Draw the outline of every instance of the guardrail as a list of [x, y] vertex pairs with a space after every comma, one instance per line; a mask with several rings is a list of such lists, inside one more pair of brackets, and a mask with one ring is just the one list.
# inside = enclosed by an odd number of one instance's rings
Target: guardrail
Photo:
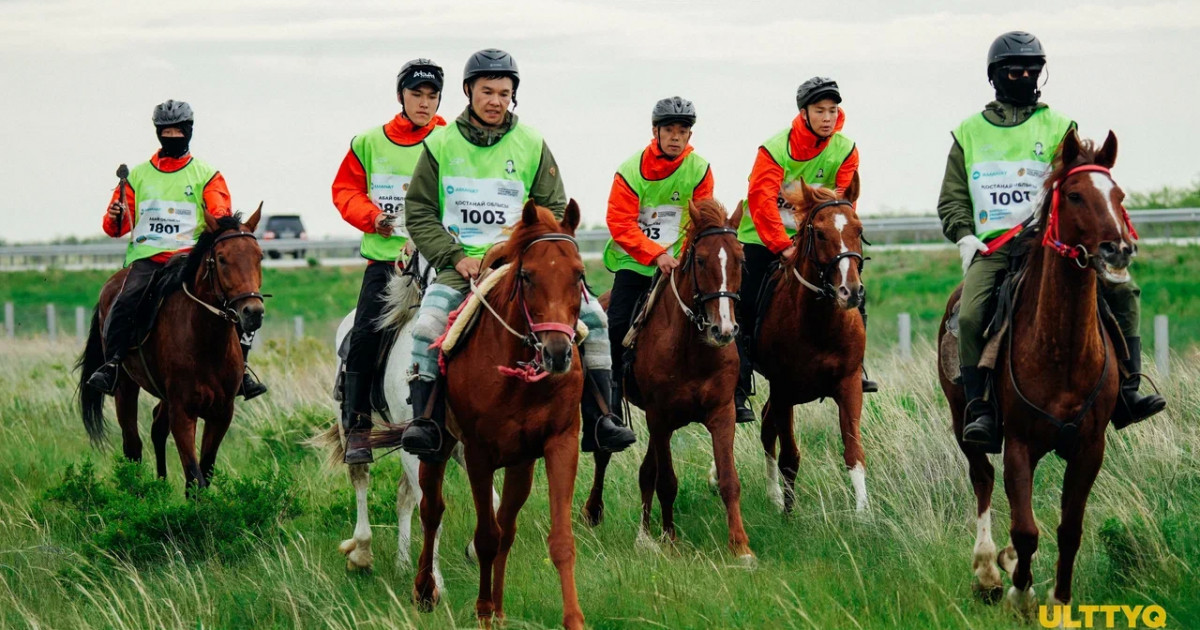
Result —
[[[79, 267], [119, 266], [125, 253], [126, 240], [115, 240], [105, 243], [73, 244], [49, 244], [0, 246], [0, 270], [31, 269], [50, 267], [70, 268]], [[873, 245], [891, 245], [905, 243], [940, 243], [944, 241], [939, 219], [933, 215], [912, 217], [863, 217], [864, 233]], [[1200, 208], [1138, 210], [1130, 213], [1142, 238], [1188, 238], [1200, 236]], [[302, 252], [298, 257], [322, 259], [352, 259], [357, 257], [360, 240], [356, 237], [313, 240], [289, 239], [261, 240], [260, 244], [265, 252], [274, 259]], [[582, 230], [576, 235], [584, 254], [595, 254], [601, 251], [609, 236], [608, 230]]]

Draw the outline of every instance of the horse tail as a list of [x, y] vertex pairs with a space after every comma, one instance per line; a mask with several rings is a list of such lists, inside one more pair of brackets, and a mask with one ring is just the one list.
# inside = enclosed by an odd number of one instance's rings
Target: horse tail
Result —
[[327, 471], [332, 471], [338, 468], [344, 461], [345, 450], [340, 421], [335, 419], [326, 430], [320, 432], [305, 440], [304, 444], [314, 449], [324, 453], [323, 468]]
[[82, 352], [75, 365], [79, 373], [78, 395], [82, 420], [90, 440], [94, 446], [102, 446], [107, 440], [103, 410], [104, 394], [86, 384], [91, 374], [104, 363], [103, 338], [100, 323], [100, 307], [98, 303], [93, 311], [90, 332]]
[[416, 315], [417, 309], [420, 305], [424, 292], [418, 280], [409, 274], [396, 274], [389, 281], [383, 293], [384, 309], [374, 323], [376, 330], [401, 329]]
[[369, 444], [371, 448], [399, 448], [403, 434], [411, 423], [409, 422], [403, 422], [399, 424], [395, 424], [384, 422], [376, 422], [374, 427], [371, 432], [369, 439]]

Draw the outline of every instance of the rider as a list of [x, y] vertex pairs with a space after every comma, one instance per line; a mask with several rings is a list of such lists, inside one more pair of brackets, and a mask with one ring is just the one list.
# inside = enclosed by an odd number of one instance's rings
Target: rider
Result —
[[[438, 271], [436, 281], [425, 292], [414, 329], [413, 373], [410, 380], [410, 397], [416, 416], [402, 437], [402, 448], [427, 460], [440, 458], [445, 430], [443, 396], [439, 396], [429, 405], [439, 371], [437, 350], [429, 347], [445, 330], [449, 313], [464, 300], [469, 281], [480, 273], [481, 260], [488, 247], [506, 239], [527, 198], [561, 216], [568, 203], [556, 161], [539, 133], [523, 123], [508, 108], [515, 103], [520, 78], [514, 57], [498, 49], [484, 49], [471, 56], [464, 69], [463, 90], [469, 101], [465, 111], [447, 129], [428, 140], [416, 166], [406, 199], [405, 212], [409, 232], [418, 249]], [[611, 406], [611, 359], [605, 318], [595, 297], [582, 301], [580, 318], [591, 330], [584, 343], [584, 363], [590, 378]], [[603, 414], [589, 387], [585, 387], [582, 410], [585, 448], [591, 443], [606, 451], [618, 452], [636, 441], [633, 432], [611, 413]], [[461, 208], [485, 200], [491, 213], [467, 212]]]
[[[203, 212], [219, 218], [231, 215], [230, 195], [224, 178], [215, 168], [189, 154], [194, 118], [192, 107], [184, 101], [167, 100], [154, 108], [152, 119], [161, 148], [150, 160], [130, 169], [127, 186], [119, 186], [113, 195], [102, 225], [108, 236], [119, 237], [132, 231], [132, 238], [124, 258], [128, 273], [105, 321], [104, 332], [105, 363], [88, 378], [88, 385], [105, 393], [113, 393], [117, 387], [119, 365], [133, 341], [136, 310], [155, 273], [176, 253], [189, 250], [204, 229]], [[253, 377], [247, 364], [240, 391], [247, 401], [266, 392], [268, 388]], [[252, 346], [254, 333], [241, 333], [244, 361]]]
[[345, 220], [363, 233], [360, 254], [369, 261], [363, 278], [350, 337], [342, 390], [342, 422], [346, 437], [345, 461], [349, 464], [373, 462], [372, 452], [365, 442], [371, 427], [370, 394], [382, 332], [376, 329], [375, 322], [383, 308], [383, 292], [396, 272], [396, 264], [411, 255], [412, 248], [404, 228], [404, 210], [405, 194], [424, 141], [447, 123], [438, 114], [444, 74], [442, 68], [429, 59], [420, 58], [405, 62], [396, 79], [396, 90], [401, 112], [383, 126], [373, 127], [354, 137], [332, 185], [333, 202]]
[[[1039, 40], [1029, 33], [1017, 31], [1001, 34], [992, 44], [988, 54], [987, 77], [995, 88], [996, 100], [986, 105], [982, 113], [969, 116], [954, 132], [938, 205], [945, 235], [958, 245], [965, 275], [959, 313], [959, 347], [963, 385], [968, 402], [962, 440], [984, 446], [991, 452], [1000, 451], [1000, 422], [991, 405], [983, 400], [990, 371], [978, 366], [983, 349], [987, 313], [998, 275], [1008, 269], [1009, 245], [1005, 245], [989, 257], [975, 256], [986, 249], [985, 243], [1031, 217], [1056, 149], [1076, 123], [1040, 102], [1039, 79], [1047, 58]], [[1101, 293], [1113, 311], [1129, 346], [1130, 356], [1123, 364], [1130, 375], [1122, 380], [1114, 424], [1121, 428], [1160, 412], [1167, 403], [1160, 395], [1142, 396], [1138, 393], [1141, 353], [1138, 332], [1140, 320], [1140, 289], [1132, 281], [1122, 284], [1100, 283]], [[1029, 193], [1024, 195], [1006, 195], [1010, 204], [995, 203], [987, 191], [997, 185]]]
[[[608, 311], [609, 335], [614, 370], [624, 370], [624, 342], [638, 299], [650, 289], [654, 272], [669, 273], [679, 265], [677, 258], [686, 236], [688, 202], [712, 197], [714, 183], [709, 163], [694, 152], [689, 142], [696, 119], [695, 109], [691, 101], [677, 96], [660, 100], [654, 106], [651, 116], [653, 139], [647, 147], [632, 156], [620, 165], [614, 177], [608, 204], [607, 222], [611, 235], [604, 252], [604, 264], [614, 275]], [[739, 421], [745, 414], [753, 421], [753, 413], [748, 407], [744, 396], [737, 396], [737, 406]], [[622, 379], [614, 381], [615, 413], [621, 415]]]
[[[799, 86], [796, 97], [799, 113], [788, 128], [777, 133], [760, 146], [749, 180], [747, 212], [743, 217], [738, 236], [744, 246], [745, 264], [741, 287], [740, 316], [744, 333], [740, 340], [741, 368], [738, 390], [748, 393], [752, 382], [752, 368], [748, 353], [753, 344], [759, 293], [772, 261], [793, 257], [796, 248], [792, 241], [797, 229], [792, 207], [783, 199], [783, 192], [800, 180], [813, 187], [832, 187], [840, 194], [849, 186], [859, 166], [859, 153], [854, 142], [841, 133], [845, 120], [845, 111], [838, 106], [842, 100], [837, 82], [827, 77], [812, 77]], [[862, 376], [862, 392], [876, 392], [879, 385], [866, 377], [865, 369]], [[867, 322], [865, 297], [858, 307], [865, 326]]]

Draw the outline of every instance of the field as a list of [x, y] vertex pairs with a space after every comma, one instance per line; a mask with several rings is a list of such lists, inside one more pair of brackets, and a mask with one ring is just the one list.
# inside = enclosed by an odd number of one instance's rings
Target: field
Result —
[[[373, 467], [371, 506], [377, 566], [371, 575], [347, 574], [336, 544], [352, 532], [353, 498], [344, 471], [323, 472], [319, 456], [300, 442], [329, 424], [334, 414], [328, 393], [333, 364], [325, 340], [265, 342], [255, 360], [272, 393], [241, 405], [219, 458], [217, 487], [195, 502], [185, 502], [177, 456], [168, 442], [169, 486], [148, 481], [153, 465], [130, 466], [89, 446], [73, 403], [75, 343], [37, 339], [0, 340], [0, 346], [0, 623], [0, 627], [25, 628], [443, 628], [472, 626], [477, 569], [461, 552], [474, 526], [464, 473], [450, 466], [442, 558], [448, 589], [434, 614], [418, 614], [409, 599], [413, 575], [395, 569], [395, 489], [401, 467], [394, 456]], [[796, 513], [784, 518], [767, 499], [756, 424], [739, 429], [737, 451], [746, 526], [759, 565], [745, 570], [726, 551], [722, 502], [707, 488], [708, 440], [699, 426], [677, 434], [673, 443], [681, 487], [676, 511], [681, 540], [663, 553], [641, 552], [634, 545], [639, 508], [636, 472], [644, 446], [643, 425], [634, 420], [643, 442], [613, 460], [609, 475], [606, 522], [592, 530], [576, 519], [580, 600], [592, 628], [1027, 628], [1002, 607], [986, 606], [972, 594], [973, 501], [963, 462], [948, 432], [949, 414], [934, 377], [931, 345], [919, 342], [909, 363], [879, 348], [869, 362], [886, 390], [869, 397], [862, 422], [872, 509], [865, 518], [854, 514], [852, 488], [842, 467], [834, 406], [827, 402], [798, 409], [798, 429], [803, 449]], [[1171, 380], [1164, 383], [1169, 413], [1123, 433], [1109, 432], [1108, 457], [1091, 498], [1075, 580], [1076, 604], [1159, 604], [1167, 611], [1169, 628], [1200, 627], [1200, 519], [1200, 353], [1177, 353]], [[545, 546], [548, 523], [544, 473], [539, 465], [534, 493], [521, 515], [505, 599], [509, 628], [555, 627], [561, 616], [557, 580]], [[1053, 577], [1062, 464], [1051, 455], [1036, 472], [1035, 508], [1042, 536], [1033, 569], [1037, 591], [1043, 599]], [[928, 272], [952, 266], [943, 256], [892, 269], [897, 283], [930, 294], [925, 304], [907, 309], [930, 316], [939, 288]], [[350, 278], [325, 269], [322, 276], [345, 284], [334, 305], [311, 301], [305, 307], [335, 313], [349, 293]], [[998, 491], [995, 508], [997, 544], [1007, 543], [1007, 503]], [[593, 468], [584, 459], [574, 507], [580, 507]], [[899, 298], [883, 287], [877, 293], [880, 311]], [[306, 300], [281, 295], [274, 306], [303, 304]]]

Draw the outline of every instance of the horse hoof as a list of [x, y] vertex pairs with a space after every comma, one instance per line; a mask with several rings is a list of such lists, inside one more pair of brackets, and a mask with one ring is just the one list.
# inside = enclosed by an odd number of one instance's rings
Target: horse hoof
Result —
[[785, 510], [785, 503], [782, 489], [776, 484], [767, 486], [767, 494], [770, 501], [778, 510], [782, 514]]
[[584, 523], [590, 527], [594, 527], [598, 526], [602, 523], [604, 515], [602, 505], [595, 509], [593, 509], [589, 506], [585, 505], [582, 511], [582, 516]]
[[1012, 545], [1010, 544], [999, 552], [996, 560], [999, 567], [1004, 571], [1011, 575], [1015, 572], [1017, 563], [1017, 555]]
[[1037, 607], [1037, 599], [1035, 590], [1031, 585], [1024, 593], [1013, 586], [1009, 588], [1006, 597], [1006, 601], [1017, 613], [1027, 620], [1032, 620]]
[[1001, 601], [1004, 594], [1004, 590], [1003, 585], [999, 584], [991, 585], [986, 585], [976, 582], [973, 586], [973, 590], [983, 603], [990, 605], [994, 605]]
[[440, 594], [436, 586], [428, 597], [422, 597], [418, 591], [414, 588], [413, 595], [413, 599], [419, 612], [424, 613], [429, 613], [433, 611], [440, 599]]
[[758, 563], [756, 556], [752, 552], [747, 552], [736, 557], [736, 559], [738, 568], [749, 570], [757, 569]]
[[344, 555], [348, 555], [355, 549], [357, 545], [357, 541], [352, 538], [343, 541], [339, 544], [338, 551]]
[[661, 546], [653, 538], [645, 528], [640, 528], [635, 542], [635, 546], [639, 552], [648, 553], [662, 553]]

